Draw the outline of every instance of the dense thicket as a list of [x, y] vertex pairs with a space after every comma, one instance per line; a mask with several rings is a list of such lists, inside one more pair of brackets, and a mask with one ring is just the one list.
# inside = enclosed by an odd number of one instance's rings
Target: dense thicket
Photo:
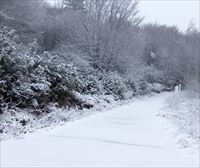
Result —
[[187, 32], [183, 33], [179, 31], [176, 27], [170, 27], [153, 24], [141, 26], [140, 24], [143, 18], [139, 16], [137, 8], [138, 2], [133, 0], [64, 0], [59, 2], [56, 7], [52, 7], [40, 0], [1, 0], [0, 19], [0, 93], [1, 111], [5, 108], [15, 107], [24, 108], [45, 109], [45, 106], [50, 103], [55, 103], [61, 106], [74, 106], [90, 108], [92, 106], [79, 98], [76, 94], [105, 94], [112, 95], [117, 99], [125, 99], [137, 94], [144, 94], [152, 92], [159, 92], [165, 90], [172, 90], [176, 84], [180, 83], [186, 88], [192, 90], [198, 90], [200, 81], [200, 71], [199, 67], [200, 57], [199, 45], [200, 33], [190, 27]]
[[146, 39], [146, 45], [144, 55], [144, 60], [150, 65], [154, 65], [158, 69], [166, 71], [168, 76], [177, 80], [177, 82], [183, 84], [186, 88], [195, 89], [196, 87], [197, 91], [199, 87], [200, 71], [200, 33], [194, 29], [192, 29], [183, 34], [175, 27], [170, 27], [155, 25], [146, 25], [143, 29]]

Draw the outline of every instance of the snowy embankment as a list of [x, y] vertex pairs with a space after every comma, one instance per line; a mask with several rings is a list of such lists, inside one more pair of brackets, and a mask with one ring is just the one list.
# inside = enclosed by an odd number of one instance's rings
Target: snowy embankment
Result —
[[200, 100], [198, 92], [197, 94], [186, 91], [175, 93], [174, 93], [166, 99], [166, 104], [162, 111], [162, 116], [168, 119], [172, 124], [176, 126], [177, 132], [177, 137], [179, 137], [179, 142], [183, 147], [198, 148], [199, 148], [200, 136]]
[[[104, 111], [119, 105], [123, 102], [119, 101], [115, 101], [113, 97], [114, 96], [107, 96], [103, 95], [99, 96], [84, 95], [79, 95], [82, 100], [94, 106], [93, 108], [89, 109], [86, 108], [82, 109], [74, 108], [58, 108], [53, 104], [47, 108], [51, 111], [47, 114], [40, 115], [32, 113], [33, 110], [29, 109], [21, 110], [23, 109], [7, 109], [7, 111], [0, 115], [0, 140], [5, 140], [10, 138], [22, 136], [26, 134], [32, 133], [39, 130], [49, 128], [47, 129], [52, 129], [56, 127], [57, 126], [63, 125], [67, 122], [71, 122], [77, 120], [87, 117], [98, 112], [102, 112], [102, 108]], [[124, 104], [127, 101], [123, 101]], [[28, 113], [26, 112], [29, 111]]]
[[85, 167], [166, 167], [199, 167], [199, 155], [198, 151], [189, 152], [178, 147], [176, 137], [174, 133], [173, 125], [169, 124], [166, 119], [158, 116], [164, 105], [165, 99], [173, 93], [163, 93], [152, 97], [147, 97], [140, 99], [136, 99], [131, 103], [117, 108], [101, 114], [95, 115], [89, 117], [75, 122], [69, 123], [63, 126], [50, 131], [45, 131], [28, 135], [24, 138], [10, 140], [1, 142], [1, 166], [4, 167]]

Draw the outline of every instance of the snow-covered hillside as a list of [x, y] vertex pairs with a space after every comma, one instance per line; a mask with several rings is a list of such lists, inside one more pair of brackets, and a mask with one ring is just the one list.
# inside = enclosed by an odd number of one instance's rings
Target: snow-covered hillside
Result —
[[50, 131], [45, 131], [37, 133], [18, 139], [9, 139], [11, 140], [1, 142], [1, 167], [195, 167], [199, 167], [199, 155], [198, 151], [189, 152], [183, 149], [178, 146], [174, 127], [170, 125], [166, 119], [158, 116], [160, 110], [163, 106], [166, 98], [170, 96], [173, 93], [163, 93], [152, 97], [148, 97], [137, 99], [131, 103], [106, 112], [95, 115], [72, 123], [68, 123], [63, 126]]

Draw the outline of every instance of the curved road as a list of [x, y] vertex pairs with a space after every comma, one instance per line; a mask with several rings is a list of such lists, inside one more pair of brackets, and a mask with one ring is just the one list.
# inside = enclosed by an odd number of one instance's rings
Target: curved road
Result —
[[199, 167], [199, 162], [198, 154], [190, 154], [184, 150], [178, 147], [174, 133], [165, 119], [156, 116], [162, 107], [163, 107], [164, 101], [171, 93], [162, 93], [162, 94], [137, 100], [130, 104], [122, 106], [107, 112], [99, 114], [71, 123], [67, 123], [66, 125], [47, 132], [35, 133], [24, 138], [5, 141], [1, 142], [1, 159], [0, 161], [1, 167], [182, 167]]

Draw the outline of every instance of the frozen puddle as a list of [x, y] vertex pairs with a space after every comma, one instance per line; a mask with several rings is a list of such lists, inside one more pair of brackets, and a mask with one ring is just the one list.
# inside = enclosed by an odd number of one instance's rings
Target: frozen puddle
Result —
[[179, 149], [176, 143], [176, 138], [174, 134], [171, 130], [166, 120], [156, 116], [162, 107], [165, 99], [170, 93], [164, 93], [156, 96], [136, 101], [129, 105], [125, 105], [111, 111], [93, 116], [71, 123], [67, 123], [65, 126], [57, 128], [48, 132], [36, 133], [23, 139], [5, 141], [1, 142], [1, 167], [195, 167], [199, 166], [199, 153], [189, 153], [182, 149]]

